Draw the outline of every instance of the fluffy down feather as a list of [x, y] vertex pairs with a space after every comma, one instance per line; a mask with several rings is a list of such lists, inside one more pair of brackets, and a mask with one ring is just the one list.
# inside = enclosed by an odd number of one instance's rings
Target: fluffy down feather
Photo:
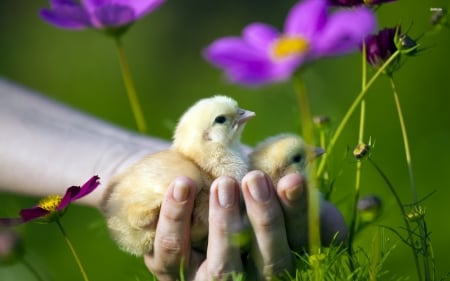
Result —
[[209, 187], [214, 179], [223, 175], [231, 176], [240, 181], [248, 170], [248, 163], [241, 150], [240, 137], [246, 121], [253, 117], [254, 113], [240, 108], [234, 99], [223, 96], [215, 96], [210, 98], [200, 100], [186, 111], [179, 120], [175, 131], [171, 148], [160, 152], [149, 155], [114, 178], [107, 187], [101, 205], [102, 210], [107, 220], [108, 227], [113, 238], [123, 250], [136, 255], [141, 255], [153, 251], [153, 244], [161, 203], [169, 184], [178, 176], [186, 176], [190, 178], [196, 183], [197, 191], [192, 220], [191, 231], [191, 240], [194, 245], [201, 245], [207, 236], [208, 220]]

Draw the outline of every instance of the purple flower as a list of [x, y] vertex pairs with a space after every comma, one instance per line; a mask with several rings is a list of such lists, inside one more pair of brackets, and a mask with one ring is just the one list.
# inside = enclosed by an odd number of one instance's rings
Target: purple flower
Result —
[[206, 59], [219, 68], [223, 68], [230, 81], [235, 83], [254, 86], [274, 82], [287, 80], [303, 63], [322, 57], [343, 54], [356, 50], [363, 40], [376, 27], [376, 18], [372, 11], [365, 7], [338, 11], [332, 14], [328, 14], [328, 0], [306, 0], [295, 5], [290, 11], [285, 22], [284, 30], [281, 34], [272, 26], [262, 23], [253, 23], [244, 28], [241, 37], [227, 37], [216, 40], [204, 52]]
[[[391, 57], [393, 53], [397, 51], [397, 46], [396, 41], [400, 32], [400, 27], [395, 27], [391, 28], [387, 28], [383, 29], [376, 34], [368, 36], [365, 40], [366, 52], [366, 60], [371, 66], [375, 68], [379, 68]], [[386, 73], [392, 73], [397, 70], [400, 64], [400, 57], [397, 57], [386, 69]]]
[[389, 2], [393, 2], [397, 0], [329, 0], [329, 3], [334, 6], [344, 6], [349, 7], [353, 6], [366, 5], [378, 5]]
[[88, 28], [103, 29], [107, 29], [123, 27], [135, 21], [150, 12], [156, 9], [165, 0], [83, 0], [79, 1], [75, 0], [50, 0], [51, 5], [51, 9], [42, 9], [40, 12], [41, 17], [49, 23], [61, 28], [70, 29], [83, 29]]
[[369, 64], [375, 68], [380, 68], [396, 51], [400, 50], [400, 55], [395, 58], [393, 62], [390, 63], [385, 70], [386, 74], [391, 74], [400, 67], [403, 55], [412, 56], [417, 54], [419, 45], [415, 40], [410, 37], [406, 33], [402, 33], [400, 25], [392, 28], [384, 28], [376, 34], [368, 36], [364, 41], [366, 48], [366, 59]]
[[81, 186], [72, 186], [67, 189], [65, 195], [62, 197], [58, 195], [52, 195], [45, 198], [40, 201], [37, 206], [27, 209], [22, 209], [20, 212], [20, 218], [0, 218], [0, 226], [12, 226], [31, 221], [37, 219], [41, 219], [46, 222], [50, 222], [59, 217], [70, 203], [79, 199], [89, 194], [100, 184], [98, 176], [94, 176]]

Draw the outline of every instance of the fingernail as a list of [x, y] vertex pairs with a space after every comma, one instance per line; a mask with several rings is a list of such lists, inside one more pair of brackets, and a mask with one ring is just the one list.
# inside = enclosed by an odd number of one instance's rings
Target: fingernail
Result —
[[289, 188], [285, 191], [286, 197], [289, 201], [295, 201], [299, 199], [301, 195], [303, 190], [302, 189], [300, 186], [294, 186]]
[[262, 172], [258, 172], [251, 176], [248, 182], [248, 185], [250, 193], [254, 200], [258, 201], [263, 202], [269, 199], [269, 194], [270, 196], [268, 185], [264, 175]]
[[236, 190], [234, 182], [231, 179], [227, 178], [220, 178], [218, 184], [218, 200], [221, 207], [228, 208], [234, 206], [236, 199]]
[[175, 201], [180, 202], [187, 200], [187, 199], [189, 195], [189, 188], [187, 184], [182, 180], [176, 179], [178, 180], [175, 180], [173, 191], [173, 199], [174, 197]]

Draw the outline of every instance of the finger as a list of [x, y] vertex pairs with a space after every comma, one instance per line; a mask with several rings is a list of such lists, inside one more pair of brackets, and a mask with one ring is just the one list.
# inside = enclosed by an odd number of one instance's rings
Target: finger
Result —
[[284, 214], [288, 240], [290, 246], [293, 251], [300, 252], [303, 248], [307, 247], [308, 241], [307, 199], [306, 188], [306, 181], [304, 177], [297, 173], [292, 173], [281, 178], [278, 183], [276, 191]]
[[[306, 179], [297, 173], [284, 176], [279, 182], [277, 188], [277, 192], [285, 217], [286, 227], [288, 235], [288, 240], [292, 250], [297, 252], [307, 248], [308, 240], [307, 198], [307, 188]], [[321, 201], [320, 212], [320, 227], [321, 241], [323, 245], [328, 246], [332, 243], [341, 243], [346, 239], [348, 231], [344, 220], [338, 209], [330, 203], [326, 201]]]
[[254, 239], [252, 247], [252, 253], [258, 274], [268, 278], [286, 271], [291, 272], [293, 269], [293, 261], [288, 244], [283, 214], [275, 194], [275, 190], [269, 177], [261, 171], [252, 171], [243, 178], [242, 185], [242, 191], [249, 220], [254, 232]]
[[206, 260], [200, 267], [197, 273], [195, 280], [228, 280], [230, 273], [242, 272], [242, 263], [240, 257], [240, 253], [239, 246], [233, 243], [233, 237], [238, 234], [242, 227], [239, 206], [239, 187], [237, 182], [233, 178], [227, 177], [220, 177], [213, 182], [211, 186], [210, 193], [209, 222], [209, 232], [207, 253]]
[[193, 206], [195, 195], [195, 183], [190, 179], [186, 177], [178, 177], [170, 184], [161, 207], [160, 214], [156, 230], [153, 253], [144, 256], [145, 263], [151, 272], [161, 280], [173, 280], [179, 277], [181, 263], [189, 264], [190, 246], [190, 225]]

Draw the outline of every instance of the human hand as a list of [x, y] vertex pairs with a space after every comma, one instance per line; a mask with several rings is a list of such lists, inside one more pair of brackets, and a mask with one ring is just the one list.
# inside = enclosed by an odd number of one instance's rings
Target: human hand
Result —
[[[145, 262], [150, 271], [160, 280], [175, 280], [179, 278], [180, 270], [183, 263], [186, 280], [202, 280], [221, 279], [231, 273], [242, 273], [255, 279], [263, 279], [284, 272], [290, 272], [294, 270], [291, 250], [300, 251], [307, 243], [307, 234], [305, 180], [300, 174], [292, 174], [282, 177], [276, 189], [267, 175], [259, 171], [252, 171], [245, 176], [242, 182], [242, 194], [250, 224], [253, 230], [253, 241], [248, 259], [241, 259], [241, 250], [230, 241], [230, 235], [241, 230], [245, 223], [239, 208], [239, 187], [236, 181], [228, 177], [221, 177], [213, 182], [210, 193], [208, 249], [205, 254], [191, 248], [189, 236], [190, 221], [195, 193], [195, 185], [187, 178], [177, 178], [169, 188], [162, 206], [155, 239], [154, 252], [145, 256]], [[338, 211], [331, 204], [327, 203], [322, 206], [322, 239], [324, 243], [338, 231], [343, 231], [339, 237], [345, 237], [345, 225]]]
[[168, 189], [160, 211], [160, 215], [156, 231], [153, 252], [144, 256], [144, 261], [151, 272], [161, 281], [179, 279], [180, 271], [183, 265], [186, 280], [205, 280], [220, 279], [229, 272], [242, 272], [242, 265], [239, 248], [230, 244], [228, 235], [240, 227], [241, 217], [239, 206], [239, 187], [237, 182], [229, 177], [220, 177], [212, 183], [210, 191], [208, 247], [206, 253], [192, 249], [190, 241], [190, 225], [195, 195], [195, 187], [193, 181], [185, 177], [179, 177], [172, 182]]

